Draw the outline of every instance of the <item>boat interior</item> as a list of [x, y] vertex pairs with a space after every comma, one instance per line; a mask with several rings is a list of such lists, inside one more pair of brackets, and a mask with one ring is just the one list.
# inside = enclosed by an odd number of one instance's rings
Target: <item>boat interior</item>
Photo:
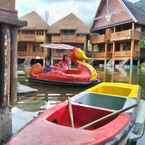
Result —
[[110, 83], [104, 82], [102, 83], [101, 83], [87, 90], [87, 92], [99, 94], [101, 94], [113, 96], [119, 97], [130, 98], [138, 98], [139, 92], [140, 94], [140, 89], [138, 85], [134, 85], [122, 83]]
[[132, 90], [129, 88], [122, 87], [116, 86], [103, 86], [99, 87], [96, 87], [95, 89], [95, 87], [91, 89], [91, 92], [103, 94], [108, 94], [118, 96], [129, 96], [129, 94], [130, 94]]
[[73, 101], [77, 103], [86, 105], [90, 106], [97, 107], [105, 108], [113, 110], [119, 110], [123, 108], [127, 100], [126, 98], [120, 97], [111, 96], [102, 94], [98, 94], [94, 93], [84, 92], [85, 93], [81, 93], [77, 95], [76, 95]]
[[[74, 120], [74, 127], [77, 128], [81, 127], [91, 122], [101, 118], [113, 112], [110, 110], [99, 108], [92, 108], [90, 107], [77, 104], [72, 104], [72, 109]], [[68, 105], [67, 104], [60, 109], [56, 111], [47, 118], [48, 121], [61, 125], [70, 127], [71, 125], [70, 114]], [[110, 122], [118, 116], [114, 116], [116, 117], [111, 117], [103, 121], [89, 127], [86, 129], [91, 130], [96, 129]]]

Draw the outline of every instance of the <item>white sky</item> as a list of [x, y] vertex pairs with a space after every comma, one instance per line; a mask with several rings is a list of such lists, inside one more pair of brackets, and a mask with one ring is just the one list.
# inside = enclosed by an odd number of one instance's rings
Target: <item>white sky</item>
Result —
[[[58, 20], [72, 12], [82, 19], [83, 21], [87, 23], [91, 23], [92, 20], [95, 15], [100, 0], [16, 0], [16, 7], [18, 11], [19, 17], [20, 17], [34, 10], [34, 11], [38, 12], [45, 20], [45, 13], [49, 14], [48, 15], [48, 21], [49, 25], [50, 25]], [[138, 1], [136, 0], [129, 0], [132, 1]]]

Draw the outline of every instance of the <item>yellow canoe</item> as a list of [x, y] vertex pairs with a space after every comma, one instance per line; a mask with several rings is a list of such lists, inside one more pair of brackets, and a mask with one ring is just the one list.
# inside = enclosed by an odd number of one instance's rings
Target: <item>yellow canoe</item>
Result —
[[99, 107], [114, 110], [119, 110], [123, 108], [127, 107], [133, 104], [138, 103], [138, 101], [140, 98], [140, 86], [138, 85], [134, 85], [123, 83], [116, 83], [105, 82], [101, 83], [73, 97], [72, 100], [77, 103], [84, 105], [86, 105], [94, 107]]
[[140, 96], [140, 87], [139, 85], [135, 85], [124, 83], [116, 83], [105, 82], [101, 83], [87, 90], [87, 92], [101, 94], [114, 96], [119, 97], [124, 97], [132, 99], [139, 98]]

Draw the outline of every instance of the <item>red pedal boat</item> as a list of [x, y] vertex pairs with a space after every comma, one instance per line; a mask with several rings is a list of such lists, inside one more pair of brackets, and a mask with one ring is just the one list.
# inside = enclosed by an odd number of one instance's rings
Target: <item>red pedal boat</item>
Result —
[[93, 84], [97, 82], [98, 82], [97, 77], [97, 73], [94, 67], [84, 61], [90, 60], [80, 48], [74, 48], [72, 51], [70, 56], [71, 60], [76, 66], [75, 68], [66, 70], [52, 69], [51, 71], [47, 72], [43, 71], [42, 66], [39, 64], [34, 64], [32, 67], [30, 75], [30, 81], [36, 82], [51, 83], [58, 84], [62, 84], [73, 85], [71, 84], [80, 85], [88, 85]]
[[[135, 113], [137, 104], [137, 100], [139, 92], [139, 86], [134, 85], [120, 84], [106, 83], [102, 83], [94, 87], [75, 96], [71, 99], [72, 103], [65, 102], [57, 105], [49, 109], [44, 113], [34, 120], [24, 128], [5, 145], [125, 145], [128, 138], [128, 134], [131, 130], [131, 129], [135, 122], [136, 117]], [[87, 124], [93, 123], [94, 124], [89, 125]]]

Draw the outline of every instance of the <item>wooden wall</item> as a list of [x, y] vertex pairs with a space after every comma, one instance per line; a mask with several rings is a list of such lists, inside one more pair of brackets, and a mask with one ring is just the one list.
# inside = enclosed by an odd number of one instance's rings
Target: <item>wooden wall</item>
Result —
[[15, 8], [15, 0], [0, 0], [0, 8], [4, 8], [10, 10], [14, 10]]

